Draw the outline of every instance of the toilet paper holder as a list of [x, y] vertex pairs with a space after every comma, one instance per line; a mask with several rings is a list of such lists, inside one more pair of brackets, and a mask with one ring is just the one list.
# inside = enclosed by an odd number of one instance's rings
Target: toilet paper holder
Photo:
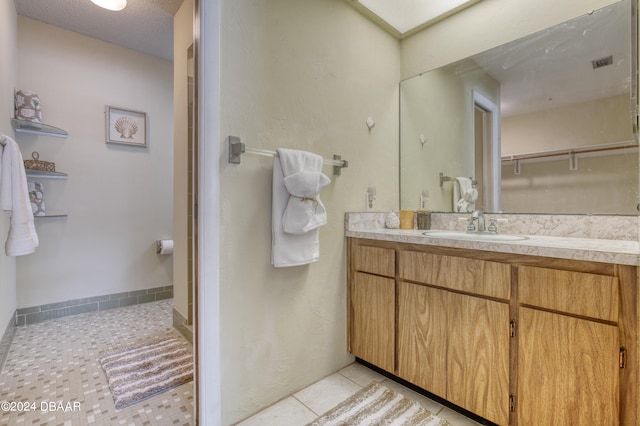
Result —
[[173, 253], [173, 240], [157, 240], [156, 243], [156, 253], [162, 255], [168, 255]]

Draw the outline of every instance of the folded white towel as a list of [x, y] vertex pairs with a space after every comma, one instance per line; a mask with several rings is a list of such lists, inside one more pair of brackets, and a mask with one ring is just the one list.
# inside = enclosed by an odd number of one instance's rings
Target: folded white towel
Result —
[[0, 210], [11, 211], [10, 226], [7, 240], [5, 244], [5, 251], [8, 256], [18, 256], [33, 253], [39, 244], [39, 240], [35, 228], [29, 195], [23, 159], [18, 146], [14, 140], [6, 136], [0, 136], [4, 141], [0, 143]]
[[318, 192], [329, 183], [329, 179], [320, 173], [322, 166], [322, 157], [302, 151], [280, 149], [274, 160], [273, 171], [272, 216], [272, 265], [276, 267], [298, 266], [314, 262], [319, 259], [319, 227], [326, 223], [326, 211], [318, 197]]
[[454, 183], [454, 197], [453, 201], [454, 207], [454, 211], [459, 212], [472, 212], [475, 208], [475, 202], [478, 197], [478, 192], [473, 188], [471, 179], [464, 177], [456, 177]]
[[321, 173], [323, 161], [322, 156], [302, 151], [286, 149], [277, 149], [284, 177], [283, 182], [290, 196], [282, 218], [284, 231], [293, 234], [302, 234], [318, 228], [327, 223], [327, 217], [325, 208], [319, 197], [319, 192], [330, 183], [330, 179]]

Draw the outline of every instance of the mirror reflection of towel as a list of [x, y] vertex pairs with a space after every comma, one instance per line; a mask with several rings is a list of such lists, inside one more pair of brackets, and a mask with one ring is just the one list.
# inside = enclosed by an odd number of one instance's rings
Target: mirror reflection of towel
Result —
[[454, 211], [459, 212], [473, 212], [475, 209], [475, 202], [479, 196], [477, 190], [472, 187], [472, 179], [465, 177], [456, 177], [454, 183], [454, 192], [453, 197]]

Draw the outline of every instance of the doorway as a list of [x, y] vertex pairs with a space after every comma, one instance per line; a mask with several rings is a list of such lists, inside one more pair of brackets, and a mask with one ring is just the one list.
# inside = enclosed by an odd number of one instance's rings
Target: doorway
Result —
[[474, 160], [474, 177], [477, 182], [479, 196], [476, 202], [476, 210], [498, 212], [500, 203], [501, 164], [499, 134], [500, 112], [498, 104], [474, 89], [473, 94], [473, 123], [472, 127]]
[[475, 206], [477, 210], [484, 211], [485, 209], [485, 204], [488, 200], [486, 198], [487, 191], [484, 190], [484, 162], [486, 141], [488, 140], [488, 135], [490, 128], [487, 121], [491, 114], [476, 103], [474, 106], [474, 176], [477, 183], [476, 187], [479, 188], [479, 196]]

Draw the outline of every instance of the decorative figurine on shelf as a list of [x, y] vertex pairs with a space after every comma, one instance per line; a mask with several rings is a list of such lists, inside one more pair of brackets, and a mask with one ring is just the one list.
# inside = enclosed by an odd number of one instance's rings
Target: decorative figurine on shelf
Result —
[[15, 94], [15, 118], [18, 119], [36, 122], [42, 122], [41, 105], [39, 96], [34, 92], [23, 90], [18, 90]]
[[45, 205], [44, 200], [43, 187], [42, 183], [38, 182], [28, 182], [29, 195], [32, 209], [34, 216], [46, 216]]

